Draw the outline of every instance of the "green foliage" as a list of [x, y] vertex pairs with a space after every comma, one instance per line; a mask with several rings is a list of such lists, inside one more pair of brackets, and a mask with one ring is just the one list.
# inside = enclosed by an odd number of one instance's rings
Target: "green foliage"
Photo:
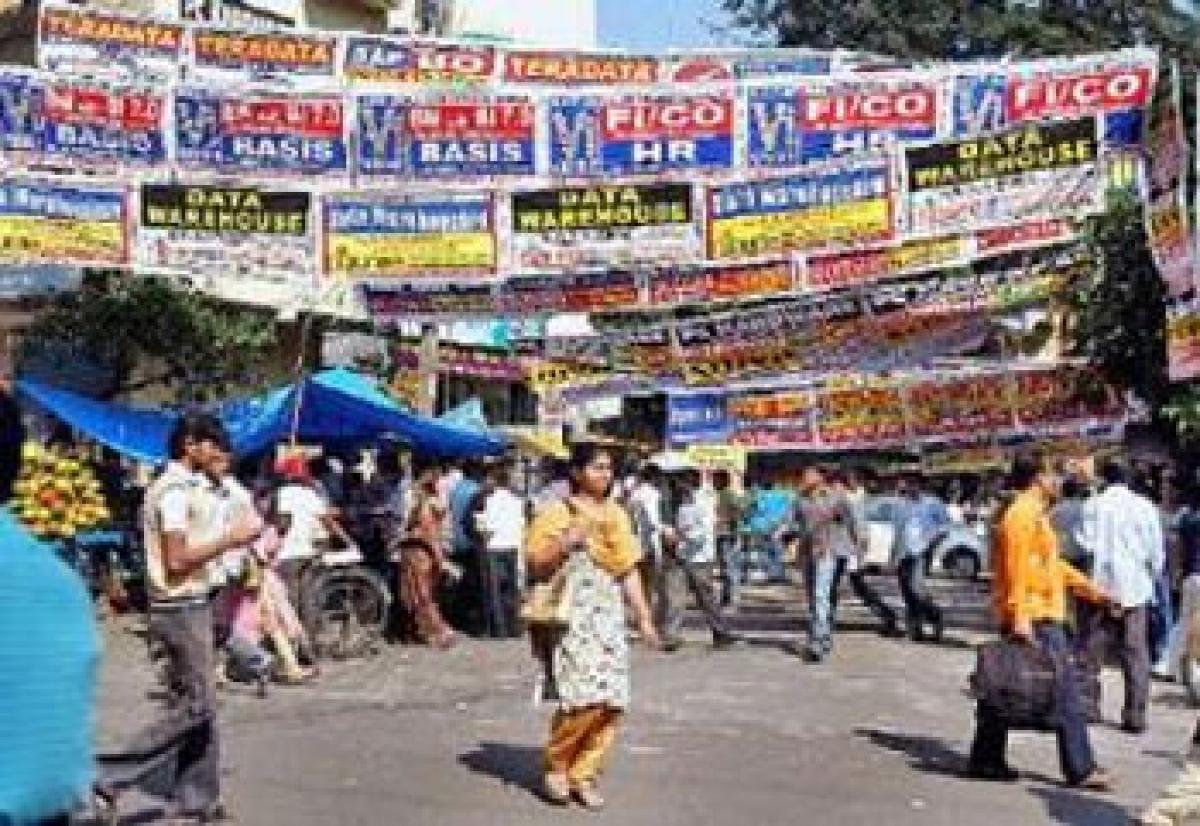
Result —
[[270, 378], [264, 366], [275, 345], [275, 327], [272, 315], [255, 310], [236, 308], [151, 278], [127, 278], [114, 274], [65, 297], [38, 318], [27, 334], [21, 355], [30, 361], [47, 352], [61, 354], [95, 365], [107, 378], [99, 393], [107, 398], [143, 388], [161, 388], [169, 401], [181, 403], [201, 402], [236, 393], [261, 389]]
[[1007, 54], [1016, 57], [1035, 57], [1090, 52], [1150, 43], [1160, 46], [1165, 56], [1179, 58], [1187, 69], [1200, 65], [1200, 26], [1194, 18], [1177, 10], [1170, 0], [913, 0], [723, 0], [735, 26], [772, 36], [782, 45], [848, 49], [913, 60]]

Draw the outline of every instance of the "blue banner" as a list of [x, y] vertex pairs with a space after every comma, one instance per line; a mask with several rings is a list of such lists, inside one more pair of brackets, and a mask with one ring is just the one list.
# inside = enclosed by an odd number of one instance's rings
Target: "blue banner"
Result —
[[358, 131], [356, 170], [361, 175], [369, 177], [414, 177], [432, 179], [464, 179], [497, 176], [533, 175], [535, 168], [535, 108], [531, 99], [523, 96], [476, 96], [465, 98], [443, 98], [424, 99], [395, 95], [362, 95], [357, 98], [357, 123]]
[[175, 131], [177, 162], [182, 168], [219, 173], [249, 172], [283, 176], [314, 176], [348, 174], [348, 152], [344, 124], [344, 104], [342, 96], [330, 94], [249, 93], [224, 95], [195, 89], [183, 89], [177, 93], [175, 101]]
[[734, 164], [734, 110], [732, 97], [725, 93], [706, 95], [674, 95], [604, 98], [595, 96], [552, 99], [549, 104], [550, 140], [550, 165], [552, 174], [568, 177], [649, 174], [676, 171], [731, 169]]
[[668, 395], [667, 409], [666, 440], [673, 446], [704, 442], [725, 441], [733, 434], [733, 423], [727, 412], [726, 397], [723, 393], [704, 393], [692, 395]]

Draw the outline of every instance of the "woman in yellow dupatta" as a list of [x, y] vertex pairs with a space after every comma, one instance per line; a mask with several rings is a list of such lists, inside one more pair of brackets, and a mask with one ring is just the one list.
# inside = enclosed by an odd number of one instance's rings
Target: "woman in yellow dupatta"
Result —
[[527, 558], [532, 578], [547, 579], [563, 565], [568, 566], [571, 598], [569, 626], [553, 647], [553, 674], [559, 705], [553, 718], [545, 756], [545, 795], [552, 803], [565, 804], [573, 797], [587, 808], [597, 809], [604, 805], [594, 783], [615, 740], [619, 720], [630, 699], [630, 661], [624, 606], [628, 599], [643, 640], [654, 649], [661, 646], [645, 597], [638, 570], [641, 554], [627, 514], [609, 495], [614, 473], [614, 457], [610, 449], [593, 443], [574, 444], [570, 462], [572, 493], [568, 500], [548, 506], [533, 520], [527, 539]]

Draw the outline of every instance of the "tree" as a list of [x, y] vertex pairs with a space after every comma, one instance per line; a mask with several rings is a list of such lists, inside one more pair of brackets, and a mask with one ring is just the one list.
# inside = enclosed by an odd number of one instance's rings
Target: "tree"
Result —
[[1038, 57], [1092, 52], [1147, 43], [1158, 45], [1166, 57], [1179, 58], [1186, 69], [1200, 66], [1200, 22], [1178, 9], [1173, 0], [848, 0], [834, 3], [823, 0], [722, 0], [735, 26], [774, 36], [780, 45], [860, 51], [910, 60], [969, 57], [1006, 54], [1016, 57]]
[[170, 401], [180, 403], [202, 402], [235, 393], [259, 390], [272, 378], [267, 359], [276, 345], [274, 318], [267, 312], [234, 307], [152, 278], [135, 278], [103, 273], [91, 277], [80, 292], [63, 296], [55, 305], [38, 317], [25, 336], [20, 358], [24, 370], [55, 372], [54, 363], [84, 363], [94, 366], [91, 375], [99, 377], [88, 390], [107, 399], [140, 389], [160, 388]]

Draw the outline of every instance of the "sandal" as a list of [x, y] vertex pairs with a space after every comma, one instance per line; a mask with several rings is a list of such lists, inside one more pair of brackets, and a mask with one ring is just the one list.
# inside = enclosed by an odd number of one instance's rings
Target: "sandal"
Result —
[[569, 802], [571, 797], [571, 791], [567, 777], [562, 774], [546, 774], [543, 780], [542, 794], [545, 799], [552, 804], [565, 807]]
[[598, 792], [594, 784], [589, 783], [575, 785], [571, 790], [572, 795], [577, 802], [587, 809], [593, 811], [598, 811], [604, 808], [605, 804], [605, 800]]

